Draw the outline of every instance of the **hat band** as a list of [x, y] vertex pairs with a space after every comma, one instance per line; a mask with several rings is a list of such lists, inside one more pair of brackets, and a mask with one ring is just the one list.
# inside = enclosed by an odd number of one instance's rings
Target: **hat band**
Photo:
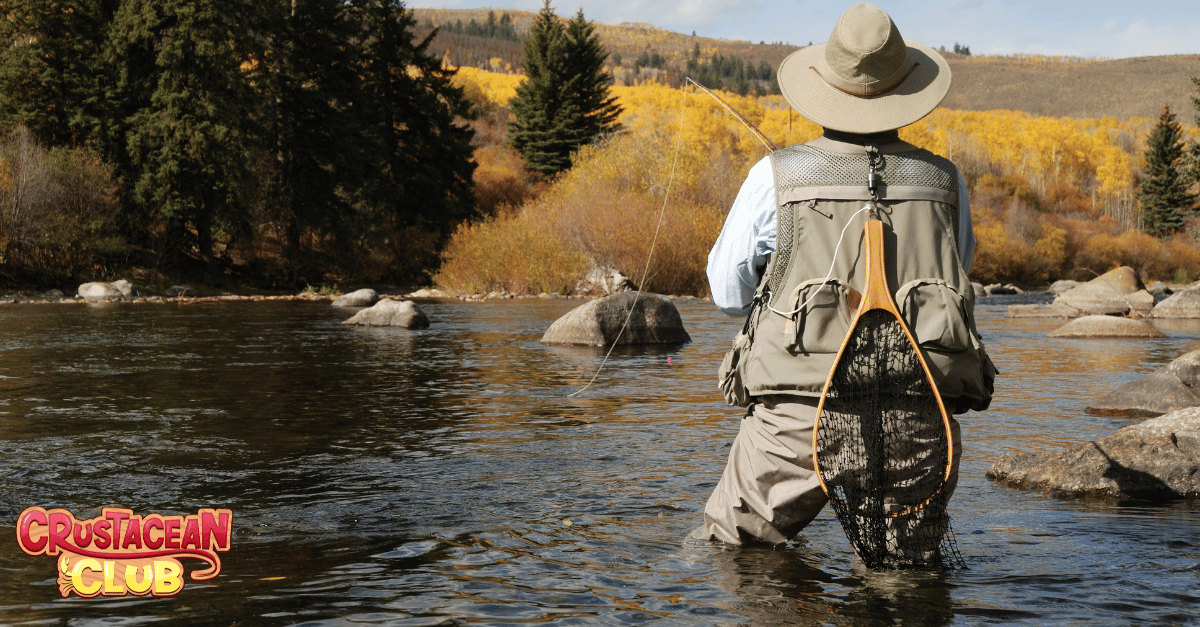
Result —
[[811, 70], [816, 73], [821, 80], [830, 86], [842, 92], [855, 97], [868, 99], [883, 96], [893, 91], [905, 82], [920, 64], [919, 62], [913, 64], [908, 70], [901, 75], [897, 72], [891, 76], [900, 76], [893, 84], [890, 80], [878, 81], [874, 84], [887, 83], [892, 83], [879, 90], [869, 94], [859, 93], [844, 88], [838, 84], [839, 82], [848, 85], [860, 85], [843, 80], [833, 81], [827, 78], [814, 66], [810, 66]]

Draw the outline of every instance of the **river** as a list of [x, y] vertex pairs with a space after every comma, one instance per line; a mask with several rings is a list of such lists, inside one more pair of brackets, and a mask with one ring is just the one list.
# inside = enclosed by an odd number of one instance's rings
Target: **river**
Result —
[[[1159, 624], [1200, 625], [1200, 504], [1185, 501], [1162, 505], [1056, 499], [995, 484], [984, 475], [1002, 453], [1057, 448], [1102, 437], [1132, 421], [1084, 414], [1087, 402], [1200, 346], [1200, 324], [1161, 323], [1168, 340], [1089, 340], [1045, 338], [1062, 321], [1006, 319], [1003, 310], [1014, 298], [992, 297], [978, 305], [979, 327], [1001, 372], [991, 410], [961, 417], [965, 454], [951, 512], [966, 570], [945, 573], [873, 573], [859, 566], [833, 514], [827, 510], [787, 547], [736, 549], [684, 542], [721, 471], [740, 416], [715, 390], [715, 367], [739, 324], [700, 300], [678, 302], [691, 344], [614, 352], [592, 387], [575, 397], [604, 357], [598, 349], [547, 347], [537, 342], [548, 325], [580, 300], [422, 301], [434, 325], [421, 332], [341, 326], [349, 311], [309, 302], [0, 306], [0, 623], [18, 625], [462, 625], [575, 624], [800, 625]], [[22, 554], [13, 538], [17, 515], [32, 506], [65, 508], [81, 519], [97, 516], [105, 506], [166, 515], [223, 507], [233, 511], [232, 545], [215, 580], [187, 583], [177, 597], [60, 598], [54, 558]]]

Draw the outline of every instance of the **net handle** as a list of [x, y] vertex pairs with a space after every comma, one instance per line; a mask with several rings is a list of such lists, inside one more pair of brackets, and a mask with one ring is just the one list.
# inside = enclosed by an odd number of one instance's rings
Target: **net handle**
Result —
[[894, 316], [912, 348], [933, 391], [947, 440], [948, 453], [941, 486], [922, 502], [900, 512], [886, 514], [891, 518], [898, 518], [923, 508], [939, 495], [948, 483], [952, 472], [954, 451], [954, 438], [949, 418], [937, 386], [919, 345], [901, 316], [892, 296], [887, 280], [883, 223], [877, 219], [870, 219], [864, 225], [866, 277], [862, 299], [835, 359], [822, 391], [814, 422], [812, 444], [814, 470], [823, 491], [827, 496], [832, 496], [820, 470], [819, 451], [817, 434], [824, 406], [834, 374], [861, 318], [866, 312], [878, 309], [889, 313]]

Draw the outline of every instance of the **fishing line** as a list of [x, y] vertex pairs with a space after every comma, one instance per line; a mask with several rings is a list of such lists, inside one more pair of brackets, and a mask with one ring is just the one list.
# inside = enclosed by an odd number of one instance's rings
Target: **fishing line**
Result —
[[[594, 375], [585, 386], [566, 397], [570, 398], [575, 397], [590, 387], [598, 377], [627, 327], [641, 294], [646, 279], [672, 187], [679, 155], [681, 148], [688, 94], [686, 90], [682, 90], [684, 96], [681, 111], [674, 156], [663, 202], [647, 259], [634, 300], [619, 332]], [[690, 77], [686, 77], [685, 82], [694, 85], [716, 100], [758, 138], [769, 151], [773, 152], [779, 149], [776, 144], [746, 118], [719, 96]]]
[[622, 326], [596, 372], [585, 386], [573, 393], [566, 396], [570, 398], [575, 397], [590, 387], [598, 377], [626, 329], [639, 301], [648, 272], [670, 196], [681, 146], [688, 95], [686, 90], [683, 90], [683, 101], [681, 109], [679, 129], [677, 135], [674, 155], [663, 202], [658, 219], [645, 266], [632, 304]]

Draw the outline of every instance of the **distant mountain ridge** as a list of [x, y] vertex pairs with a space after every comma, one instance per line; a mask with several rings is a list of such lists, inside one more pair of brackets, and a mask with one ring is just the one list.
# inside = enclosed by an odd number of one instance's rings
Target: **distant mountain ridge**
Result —
[[[1111, 117], [1120, 120], [1157, 117], [1167, 103], [1184, 125], [1195, 127], [1197, 114], [1191, 99], [1200, 95], [1190, 77], [1200, 76], [1200, 54], [1110, 59], [1055, 58], [1033, 55], [993, 56], [966, 56], [945, 52], [955, 80], [942, 107], [965, 110], [1017, 110], [1039, 116], [1085, 118]], [[765, 64], [773, 69], [798, 46], [777, 43], [734, 41], [675, 33], [644, 23], [605, 24], [595, 21], [597, 31], [610, 53], [611, 68], [617, 80], [626, 84], [649, 79], [678, 86], [688, 74], [687, 65], [698, 49], [702, 63], [716, 55], [750, 69]], [[523, 58], [522, 43], [441, 31], [431, 43], [430, 51], [451, 63], [495, 70], [518, 70]], [[421, 35], [434, 26], [487, 22], [490, 11], [495, 20], [508, 13], [519, 36], [527, 33], [535, 13], [501, 9], [413, 9]], [[772, 92], [771, 85], [749, 70], [740, 85], [737, 76], [725, 79], [725, 88]], [[637, 63], [655, 57], [655, 66]]]

